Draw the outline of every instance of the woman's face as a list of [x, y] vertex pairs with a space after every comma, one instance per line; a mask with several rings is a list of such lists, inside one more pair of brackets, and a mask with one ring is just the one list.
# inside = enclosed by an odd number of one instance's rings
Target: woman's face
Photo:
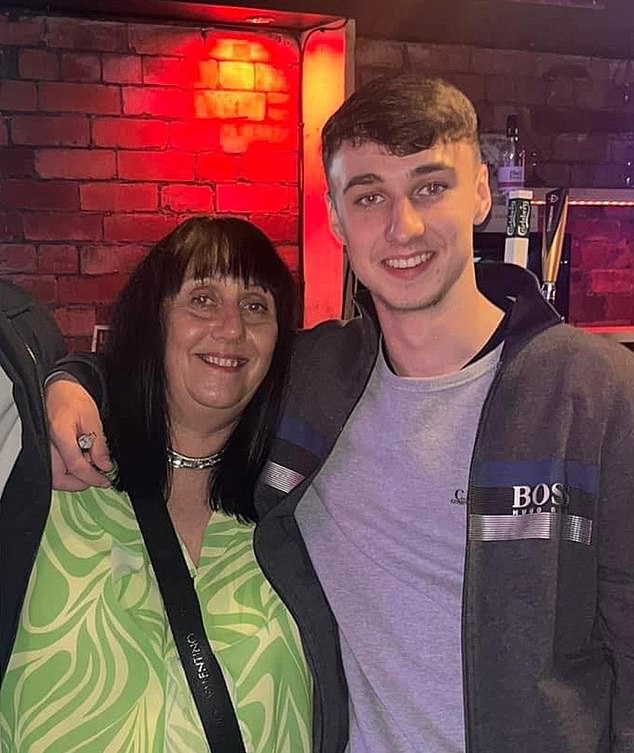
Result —
[[179, 292], [165, 303], [166, 338], [165, 351], [165, 368], [171, 424], [196, 427], [209, 420], [211, 429], [235, 424], [249, 402], [268, 371], [277, 339], [277, 324], [275, 303], [272, 294], [256, 286], [247, 286], [241, 281], [230, 277], [199, 280], [186, 278]]

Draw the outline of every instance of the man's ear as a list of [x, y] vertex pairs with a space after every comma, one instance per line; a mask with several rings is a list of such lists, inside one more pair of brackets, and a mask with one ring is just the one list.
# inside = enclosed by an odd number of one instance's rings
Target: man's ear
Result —
[[491, 190], [490, 192], [488, 166], [483, 163], [479, 167], [476, 182], [476, 198], [473, 224], [478, 225], [484, 222], [490, 211], [492, 203]]
[[335, 204], [330, 193], [326, 193], [326, 198], [330, 228], [335, 236], [344, 246], [346, 243], [342, 225], [339, 218]]

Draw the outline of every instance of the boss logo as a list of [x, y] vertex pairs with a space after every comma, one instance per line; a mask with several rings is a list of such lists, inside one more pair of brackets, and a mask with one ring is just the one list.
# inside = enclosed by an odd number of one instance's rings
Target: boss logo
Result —
[[569, 496], [568, 491], [562, 482], [555, 482], [551, 484], [541, 483], [534, 486], [524, 485], [519, 485], [513, 486], [513, 514], [516, 515], [536, 512], [540, 512], [548, 506], [550, 506], [550, 512], [557, 512], [559, 508], [568, 504], [569, 500]]

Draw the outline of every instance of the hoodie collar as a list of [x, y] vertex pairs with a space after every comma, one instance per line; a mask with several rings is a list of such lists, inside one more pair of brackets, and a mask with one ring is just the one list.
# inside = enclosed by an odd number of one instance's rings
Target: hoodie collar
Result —
[[[517, 265], [497, 262], [478, 262], [475, 267], [477, 288], [493, 303], [507, 310], [511, 303], [512, 309], [508, 329], [505, 337], [506, 345], [505, 349], [516, 346], [528, 338], [547, 328], [561, 322], [562, 318], [558, 313], [541, 295], [537, 278], [532, 272]], [[374, 331], [376, 337], [379, 332], [378, 316], [368, 289], [364, 289], [355, 296], [355, 303], [366, 327]]]

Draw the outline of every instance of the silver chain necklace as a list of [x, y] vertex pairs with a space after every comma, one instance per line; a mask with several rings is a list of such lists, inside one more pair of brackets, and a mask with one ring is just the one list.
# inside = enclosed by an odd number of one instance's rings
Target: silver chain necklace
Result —
[[182, 468], [187, 469], [207, 469], [215, 467], [220, 462], [222, 454], [222, 450], [207, 456], [199, 457], [191, 457], [180, 453], [169, 447], [167, 449], [167, 456], [168, 462], [173, 468], [178, 469]]

